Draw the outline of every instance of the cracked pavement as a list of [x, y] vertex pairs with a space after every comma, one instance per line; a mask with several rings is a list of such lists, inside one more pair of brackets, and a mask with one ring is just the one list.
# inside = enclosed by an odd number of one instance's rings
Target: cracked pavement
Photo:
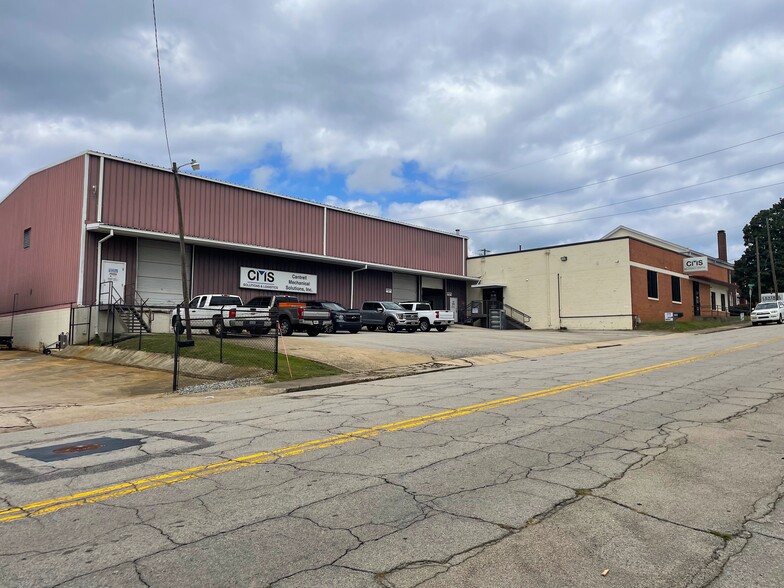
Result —
[[[784, 571], [784, 327], [772, 326], [669, 338], [550, 356], [514, 358], [508, 362], [277, 396], [253, 398], [100, 421], [9, 433], [0, 437], [0, 586], [423, 586], [780, 586]], [[82, 447], [101, 437], [142, 440], [132, 447], [44, 462], [17, 452], [70, 443]]]

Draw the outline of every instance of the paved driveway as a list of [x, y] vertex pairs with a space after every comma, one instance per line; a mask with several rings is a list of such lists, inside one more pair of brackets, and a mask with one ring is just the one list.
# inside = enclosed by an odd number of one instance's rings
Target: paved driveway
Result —
[[404, 331], [393, 334], [381, 331], [369, 332], [364, 329], [357, 334], [339, 333], [309, 337], [303, 334], [283, 338], [281, 349], [285, 348], [289, 353], [330, 364], [352, 373], [381, 368], [402, 366], [448, 359], [470, 358], [476, 360], [510, 354], [518, 357], [535, 351], [563, 349], [564, 353], [571, 348], [600, 343], [615, 344], [662, 334], [640, 331], [569, 331], [493, 330], [482, 328], [457, 325], [442, 333], [436, 331], [408, 333]]

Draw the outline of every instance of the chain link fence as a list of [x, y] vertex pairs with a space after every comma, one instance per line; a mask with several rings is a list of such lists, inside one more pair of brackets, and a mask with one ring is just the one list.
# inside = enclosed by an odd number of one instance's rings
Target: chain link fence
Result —
[[174, 349], [173, 390], [181, 390], [187, 387], [213, 382], [223, 382], [233, 380], [247, 380], [249, 384], [271, 378], [278, 373], [278, 333], [272, 328], [267, 334], [252, 333], [245, 331], [238, 333], [220, 329], [214, 330], [215, 335], [194, 335], [189, 341], [181, 329], [174, 328]]

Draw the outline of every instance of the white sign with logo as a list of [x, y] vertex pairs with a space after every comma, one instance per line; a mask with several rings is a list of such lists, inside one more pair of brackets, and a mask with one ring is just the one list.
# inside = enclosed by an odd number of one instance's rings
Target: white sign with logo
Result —
[[263, 269], [246, 267], [241, 267], [240, 286], [242, 288], [304, 293], [309, 294], [317, 294], [317, 276], [313, 275], [287, 272], [276, 270]]
[[683, 273], [705, 272], [709, 271], [708, 257], [705, 256], [701, 257], [684, 258], [683, 262]]

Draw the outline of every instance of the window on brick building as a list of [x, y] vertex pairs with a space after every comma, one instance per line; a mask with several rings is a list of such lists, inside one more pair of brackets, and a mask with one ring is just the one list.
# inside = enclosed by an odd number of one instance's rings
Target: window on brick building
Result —
[[715, 292], [711, 292], [711, 308], [712, 310], [716, 310], [717, 309], [716, 300], [716, 294]]
[[647, 270], [647, 282], [648, 296], [649, 298], [658, 299], [658, 275], [656, 271]]
[[680, 278], [676, 276], [671, 276], [672, 288], [672, 302], [682, 302], [681, 293], [681, 289]]
[[722, 293], [720, 296], [721, 296], [721, 309], [722, 311], [726, 311], [727, 310], [726, 305], [726, 295]]

